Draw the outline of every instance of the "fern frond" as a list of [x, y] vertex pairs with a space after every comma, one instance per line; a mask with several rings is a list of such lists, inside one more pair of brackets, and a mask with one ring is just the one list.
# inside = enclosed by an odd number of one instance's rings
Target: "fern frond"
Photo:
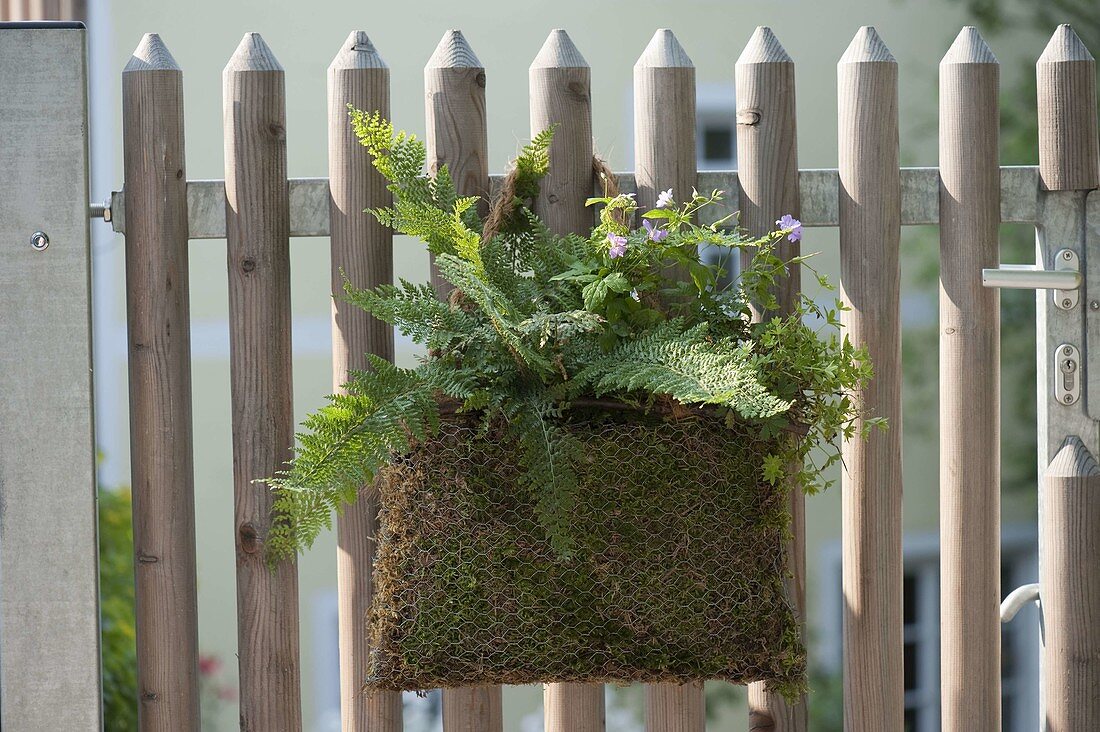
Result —
[[702, 323], [684, 331], [681, 321], [669, 321], [639, 339], [624, 342], [577, 374], [574, 380], [574, 389], [592, 388], [597, 395], [637, 392], [668, 395], [684, 404], [719, 405], [731, 408], [745, 419], [754, 420], [772, 417], [790, 410], [791, 402], [778, 398], [768, 389], [754, 366], [751, 344], [727, 340], [711, 340], [707, 338], [707, 324]]
[[273, 527], [267, 538], [268, 558], [274, 561], [310, 547], [322, 530], [331, 528], [332, 514], [355, 500], [360, 490], [372, 482], [378, 470], [389, 461], [391, 454], [408, 452], [410, 436], [425, 439], [438, 428], [439, 413], [432, 385], [426, 383], [416, 371], [398, 368], [379, 357], [371, 355], [372, 371], [355, 375], [347, 387], [347, 393], [330, 396], [328, 405], [307, 417], [299, 434], [296, 453], [287, 470], [266, 481], [275, 491]]

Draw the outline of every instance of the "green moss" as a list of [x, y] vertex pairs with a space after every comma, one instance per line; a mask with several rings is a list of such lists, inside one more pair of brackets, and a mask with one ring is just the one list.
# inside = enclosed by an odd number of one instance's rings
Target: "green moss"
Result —
[[514, 445], [502, 441], [501, 431], [479, 436], [476, 430], [461, 423], [445, 423], [438, 436], [395, 462], [384, 478], [371, 624], [374, 644], [368, 687], [417, 689], [485, 683], [522, 683], [557, 681], [689, 681], [714, 678], [740, 683], [762, 680], [790, 695], [804, 688], [805, 651], [784, 590], [784, 539], [789, 526], [786, 494], [761, 479], [761, 461], [775, 446], [743, 429], [705, 422], [622, 422], [605, 418], [564, 424], [579, 446], [573, 467], [578, 477], [565, 521], [553, 524], [552, 530], [568, 532], [566, 553], [541, 518], [539, 488], [523, 486]]

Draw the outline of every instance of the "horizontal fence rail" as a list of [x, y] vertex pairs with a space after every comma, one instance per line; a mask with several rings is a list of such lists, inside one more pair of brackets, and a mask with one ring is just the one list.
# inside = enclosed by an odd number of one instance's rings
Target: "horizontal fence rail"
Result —
[[[290, 213], [290, 236], [295, 237], [322, 237], [330, 235], [328, 178], [290, 178], [289, 183]], [[901, 168], [901, 225], [938, 225], [940, 220], [939, 169], [932, 167]], [[808, 227], [839, 227], [839, 177], [837, 169], [804, 169], [799, 171], [799, 184], [801, 192], [802, 223]], [[1000, 168], [1001, 188], [1001, 220], [1005, 223], [1034, 224], [1039, 216], [1039, 170], [1037, 166], [1004, 166]], [[220, 239], [226, 236], [224, 211], [225, 201], [224, 180], [194, 180], [187, 183], [189, 239]], [[704, 223], [709, 223], [739, 211], [737, 171], [703, 171], [697, 177], [699, 191], [723, 190], [726, 195], [722, 202], [704, 211]], [[126, 234], [126, 195], [124, 190], [111, 193], [108, 206], [110, 222], [116, 232]], [[622, 192], [636, 192], [634, 173], [616, 173], [617, 184]], [[490, 185], [493, 195], [498, 191], [504, 175], [490, 175]], [[104, 216], [104, 207], [92, 205], [91, 216]]]

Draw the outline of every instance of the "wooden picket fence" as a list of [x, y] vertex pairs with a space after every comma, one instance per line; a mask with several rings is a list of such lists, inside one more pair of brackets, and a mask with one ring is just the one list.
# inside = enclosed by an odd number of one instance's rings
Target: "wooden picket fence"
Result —
[[[1087, 612], [1100, 604], [1100, 514], [1097, 412], [1100, 398], [1061, 403], [1045, 397], [1054, 349], [1071, 342], [1083, 352], [1100, 302], [1089, 299], [1086, 274], [1099, 265], [1100, 215], [1097, 139], [1095, 63], [1070, 27], [1061, 25], [1038, 63], [1040, 166], [1000, 168], [998, 153], [998, 63], [975, 28], [964, 28], [940, 64], [940, 167], [899, 168], [898, 64], [872, 27], [861, 28], [838, 63], [839, 159], [837, 170], [798, 170], [794, 63], [769, 28], [757, 28], [736, 63], [738, 171], [702, 172], [696, 170], [694, 65], [670, 31], [659, 30], [635, 66], [635, 172], [618, 175], [620, 186], [650, 207], [660, 189], [722, 188], [750, 234], [769, 232], [780, 214], [791, 213], [809, 226], [839, 227], [846, 332], [870, 351], [876, 375], [862, 396], [873, 413], [888, 418], [891, 429], [843, 445], [844, 716], [847, 730], [902, 730], [903, 720], [900, 235], [902, 225], [939, 224], [941, 261], [940, 334], [941, 363], [942, 729], [1000, 729], [999, 295], [983, 285], [981, 271], [998, 267], [998, 227], [1003, 221], [1035, 224], [1041, 265], [1055, 270], [1054, 254], [1067, 249], [1086, 261], [1080, 302], [1063, 309], [1046, 290], [1039, 295], [1040, 430], [1043, 642], [1044, 730], [1100, 729], [1100, 632]], [[187, 246], [192, 238], [227, 238], [241, 729], [301, 730], [298, 587], [293, 561], [271, 572], [262, 559], [272, 497], [256, 480], [280, 470], [292, 443], [290, 236], [331, 236], [332, 289], [338, 292], [343, 271], [359, 287], [392, 281], [392, 233], [362, 211], [389, 203], [389, 193], [350, 131], [345, 105], [390, 113], [389, 69], [364, 32], [352, 32], [328, 68], [329, 178], [288, 180], [284, 71], [259, 34], [247, 33], [223, 72], [225, 181], [188, 181], [185, 171], [182, 72], [157, 34], [145, 35], [123, 73], [124, 190], [111, 198], [110, 215], [126, 242], [139, 688], [142, 730], [198, 729], [199, 705]], [[536, 208], [555, 232], [585, 231], [593, 222], [584, 200], [593, 190], [590, 68], [564, 31], [555, 30], [530, 66], [531, 132], [557, 124], [549, 177]], [[485, 70], [460, 31], [447, 31], [425, 68], [428, 165], [449, 165], [460, 194], [490, 197], [500, 179], [488, 171]], [[343, 729], [394, 732], [402, 728], [400, 695], [358, 693], [369, 650], [365, 627], [377, 506], [369, 495], [337, 520], [341, 707]], [[365, 352], [393, 358], [393, 331], [337, 299], [332, 310], [333, 384], [338, 389], [349, 370], [365, 367]], [[548, 732], [604, 730], [602, 686], [552, 683], [545, 689], [545, 722]], [[646, 687], [646, 725], [649, 732], [700, 731], [705, 727], [702, 685]], [[500, 687], [444, 690], [445, 732], [493, 732], [502, 729]], [[750, 686], [748, 729], [806, 730], [806, 701], [795, 705]], [[793, 603], [805, 613], [805, 499], [795, 495], [790, 587]], [[795, 272], [781, 297], [789, 305], [800, 284]], [[1081, 357], [1074, 366], [1090, 390]]]

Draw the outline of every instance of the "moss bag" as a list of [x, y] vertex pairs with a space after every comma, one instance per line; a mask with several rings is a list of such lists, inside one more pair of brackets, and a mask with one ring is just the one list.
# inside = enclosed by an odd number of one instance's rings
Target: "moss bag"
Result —
[[804, 688], [805, 650], [784, 586], [789, 510], [785, 492], [762, 481], [761, 462], [770, 445], [746, 430], [707, 420], [641, 422], [604, 417], [565, 424], [581, 447], [569, 466], [577, 476], [576, 487], [552, 505], [521, 481], [516, 449], [493, 430], [482, 436], [470, 423], [448, 419], [435, 437], [395, 460], [382, 477], [378, 548], [369, 622], [373, 646], [367, 688], [408, 690], [471, 685], [571, 681], [614, 682], [684, 682], [718, 678], [741, 684], [760, 680], [788, 696]]

